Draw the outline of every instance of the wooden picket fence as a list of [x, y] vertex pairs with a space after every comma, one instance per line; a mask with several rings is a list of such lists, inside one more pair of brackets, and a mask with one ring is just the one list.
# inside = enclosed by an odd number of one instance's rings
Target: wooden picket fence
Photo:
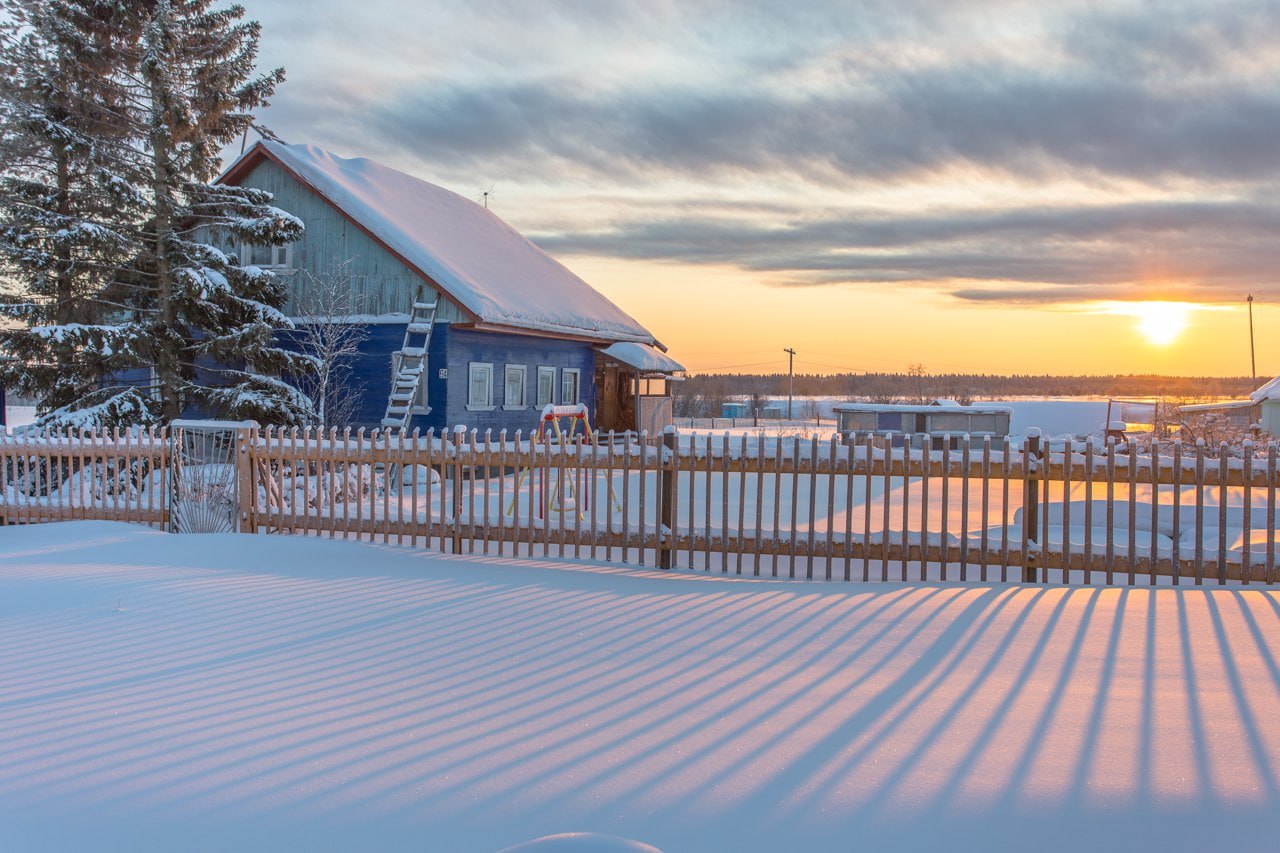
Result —
[[[593, 443], [554, 444], [550, 436], [467, 433], [335, 432], [243, 428], [237, 434], [235, 509], [240, 531], [306, 534], [436, 548], [447, 552], [590, 559], [752, 576], [840, 580], [1080, 581], [1109, 583], [1276, 582], [1277, 445], [1230, 449], [1157, 442], [1145, 449], [1093, 444], [1046, 449], [1038, 437], [979, 441], [964, 437], [923, 451], [868, 435], [837, 440], [739, 435], [602, 435]], [[172, 455], [166, 430], [148, 432], [29, 435], [0, 438], [0, 514], [6, 524], [92, 518], [168, 525]]]

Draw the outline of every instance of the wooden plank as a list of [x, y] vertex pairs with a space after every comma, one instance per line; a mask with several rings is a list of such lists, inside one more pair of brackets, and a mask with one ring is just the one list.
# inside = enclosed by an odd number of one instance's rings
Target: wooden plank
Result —
[[1251, 516], [1252, 508], [1252, 496], [1253, 442], [1247, 439], [1243, 445], [1243, 458], [1242, 462], [1243, 470], [1243, 522], [1242, 526], [1243, 542], [1241, 565], [1241, 579], [1243, 584], [1249, 584], [1251, 580], [1252, 520]]
[[832, 580], [833, 570], [833, 531], [835, 507], [835, 497], [837, 477], [837, 453], [838, 443], [834, 435], [828, 443], [829, 452], [828, 456], [826, 524], [825, 539], [825, 577], [828, 581]]
[[1265, 577], [1265, 582], [1269, 585], [1275, 583], [1276, 577], [1276, 558], [1275, 549], [1276, 527], [1276, 515], [1277, 511], [1276, 498], [1277, 461], [1278, 449], [1275, 440], [1268, 443], [1266, 472], [1267, 476], [1266, 494], [1267, 518], [1267, 535]]
[[961, 505], [960, 560], [960, 578], [962, 582], [968, 580], [969, 546], [969, 512], [971, 481], [971, 436], [967, 434], [962, 437], [962, 458]]
[[1228, 546], [1227, 539], [1228, 523], [1227, 508], [1228, 504], [1227, 479], [1225, 475], [1228, 467], [1229, 449], [1228, 444], [1224, 441], [1219, 443], [1219, 487], [1218, 542], [1218, 582], [1220, 586], [1227, 582]]
[[1194, 581], [1196, 585], [1203, 585], [1204, 565], [1205, 544], [1204, 540], [1205, 528], [1204, 522], [1205, 516], [1205, 504], [1204, 500], [1205, 484], [1205, 449], [1203, 441], [1198, 441], [1196, 445], [1195, 472], [1195, 490], [1194, 503], [1196, 523], [1194, 541]]

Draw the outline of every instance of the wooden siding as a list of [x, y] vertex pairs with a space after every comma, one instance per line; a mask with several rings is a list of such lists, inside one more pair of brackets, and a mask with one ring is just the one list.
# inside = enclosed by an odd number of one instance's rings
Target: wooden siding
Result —
[[[580, 401], [587, 404], [593, 424], [596, 419], [595, 355], [592, 346], [586, 343], [529, 336], [475, 331], [442, 324], [433, 335], [427, 359], [427, 397], [431, 412], [413, 417], [411, 428], [446, 430], [461, 425], [481, 431], [527, 431], [537, 426], [536, 379], [538, 366], [556, 367], [555, 400], [558, 404], [562, 369], [580, 369]], [[352, 426], [374, 428], [381, 422], [390, 388], [392, 353], [399, 348], [405, 324], [368, 324], [366, 337], [359, 343], [359, 354], [350, 361], [352, 388], [360, 395]], [[468, 371], [471, 362], [491, 363], [494, 367], [494, 409], [490, 411], [467, 411]], [[526, 408], [511, 410], [503, 408], [504, 369], [509, 364], [527, 366]], [[447, 378], [440, 377], [440, 368], [447, 368]]]
[[[432, 301], [438, 294], [423, 278], [388, 252], [336, 209], [293, 178], [274, 162], [265, 160], [250, 171], [241, 184], [267, 190], [275, 196], [275, 205], [299, 217], [305, 223], [306, 235], [293, 247], [290, 300], [285, 313], [296, 317], [311, 276], [323, 275], [333, 263], [350, 260], [350, 269], [361, 306], [361, 314], [409, 313], [413, 300]], [[469, 319], [452, 302], [442, 298], [437, 320], [445, 323]]]
[[[490, 429], [496, 434], [504, 428], [513, 434], [518, 428], [527, 432], [537, 426], [536, 387], [537, 366], [555, 367], [554, 403], [559, 404], [561, 373], [565, 368], [580, 369], [579, 400], [587, 404], [593, 424], [596, 416], [596, 394], [594, 372], [595, 357], [593, 348], [587, 343], [520, 335], [512, 335], [457, 328], [448, 330], [446, 355], [449, 380], [447, 384], [438, 377], [439, 361], [429, 362], [430, 382], [428, 393], [433, 402], [447, 398], [447, 421], [428, 419], [422, 424], [439, 427], [463, 424], [480, 432]], [[469, 366], [471, 362], [491, 363], [494, 367], [493, 380], [494, 409], [490, 411], [467, 411]], [[522, 410], [508, 410], [503, 407], [504, 368], [509, 365], [526, 365], [526, 390], [527, 406]]]

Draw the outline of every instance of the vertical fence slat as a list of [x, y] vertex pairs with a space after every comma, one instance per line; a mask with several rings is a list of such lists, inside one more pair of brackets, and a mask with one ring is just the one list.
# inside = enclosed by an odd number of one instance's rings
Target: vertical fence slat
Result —
[[801, 439], [799, 435], [794, 435], [792, 442], [790, 465], [791, 482], [790, 519], [788, 541], [789, 578], [796, 578], [796, 565], [798, 530], [798, 508], [800, 493], [800, 479], [801, 457], [800, 449]]
[[1218, 535], [1218, 582], [1220, 586], [1226, 583], [1228, 572], [1228, 547], [1227, 538], [1228, 516], [1228, 472], [1229, 455], [1227, 442], [1219, 442], [1219, 463], [1218, 482], [1219, 486]]
[[1243, 445], [1242, 477], [1243, 481], [1243, 522], [1242, 526], [1243, 544], [1241, 559], [1241, 580], [1243, 584], [1249, 584], [1251, 580], [1252, 516], [1253, 441], [1246, 440]]
[[918, 573], [918, 580], [923, 581], [927, 579], [930, 551], [929, 516], [930, 512], [930, 480], [933, 457], [933, 435], [925, 434], [922, 438], [922, 457], [920, 493], [921, 497], [921, 518], [920, 559]]
[[1266, 551], [1265, 582], [1272, 585], [1275, 581], [1275, 568], [1276, 564], [1275, 555], [1276, 519], [1277, 508], [1276, 503], [1277, 449], [1277, 443], [1272, 441], [1268, 443], [1267, 460], [1267, 497], [1266, 501], [1267, 513], [1267, 538]]
[[908, 570], [910, 542], [909, 538], [910, 484], [911, 486], [910, 465], [911, 448], [914, 442], [914, 436], [910, 436], [904, 442], [903, 446], [901, 511], [900, 515], [902, 526], [900, 538], [900, 580], [904, 582], [908, 580]]
[[1115, 461], [1116, 444], [1114, 436], [1108, 436], [1106, 443], [1106, 486], [1105, 511], [1107, 524], [1106, 528], [1104, 564], [1106, 583], [1109, 586], [1113, 584], [1115, 550], [1114, 543], [1115, 509], [1115, 479], [1116, 470]]
[[971, 436], [967, 434], [962, 437], [961, 519], [960, 540], [959, 550], [960, 554], [960, 581], [968, 581], [968, 565], [970, 560], [969, 547], [969, 525], [971, 486]]
[[1010, 437], [1006, 435], [1002, 438], [1001, 461], [1000, 471], [1001, 477], [1001, 522], [1000, 577], [1002, 582], [1008, 582], [1009, 556], [1009, 532], [1010, 518], [1009, 514], [1012, 446]]
[[755, 515], [753, 545], [753, 575], [759, 577], [760, 573], [763, 551], [763, 513], [765, 473], [765, 451], [766, 441], [762, 433], [757, 438], [755, 474]]
[[834, 547], [833, 542], [833, 531], [835, 508], [835, 498], [838, 456], [838, 442], [835, 436], [831, 436], [828, 447], [827, 500], [825, 546], [825, 576], [828, 581], [832, 580], [833, 572]]
[[940, 578], [943, 582], [947, 580], [950, 553], [949, 534], [949, 506], [951, 473], [951, 463], [950, 452], [951, 440], [949, 436], [944, 436], [942, 448], [942, 463], [943, 477], [941, 485], [940, 527], [939, 531], [940, 545]]
[[1194, 583], [1202, 586], [1204, 577], [1205, 547], [1205, 521], [1206, 517], [1205, 496], [1206, 484], [1205, 455], [1205, 442], [1199, 439], [1196, 443], [1194, 514], [1195, 519], [1193, 560], [1194, 564]]

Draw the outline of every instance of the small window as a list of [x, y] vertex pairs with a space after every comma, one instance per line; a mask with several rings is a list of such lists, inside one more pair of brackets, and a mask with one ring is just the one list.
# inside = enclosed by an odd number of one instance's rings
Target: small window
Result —
[[527, 368], [523, 365], [507, 365], [505, 369], [505, 383], [504, 406], [509, 409], [522, 409], [526, 407], [526, 392]]
[[540, 409], [553, 403], [553, 399], [555, 379], [555, 367], [539, 366], [537, 370], [537, 394], [536, 405]]
[[292, 269], [292, 244], [287, 244], [275, 246], [267, 246], [244, 243], [241, 247], [241, 264], [256, 266], [262, 269]]
[[580, 369], [563, 369], [561, 376], [561, 405], [572, 405], [579, 403], [580, 383]]
[[493, 364], [487, 363], [470, 363], [469, 371], [468, 409], [492, 409]]

